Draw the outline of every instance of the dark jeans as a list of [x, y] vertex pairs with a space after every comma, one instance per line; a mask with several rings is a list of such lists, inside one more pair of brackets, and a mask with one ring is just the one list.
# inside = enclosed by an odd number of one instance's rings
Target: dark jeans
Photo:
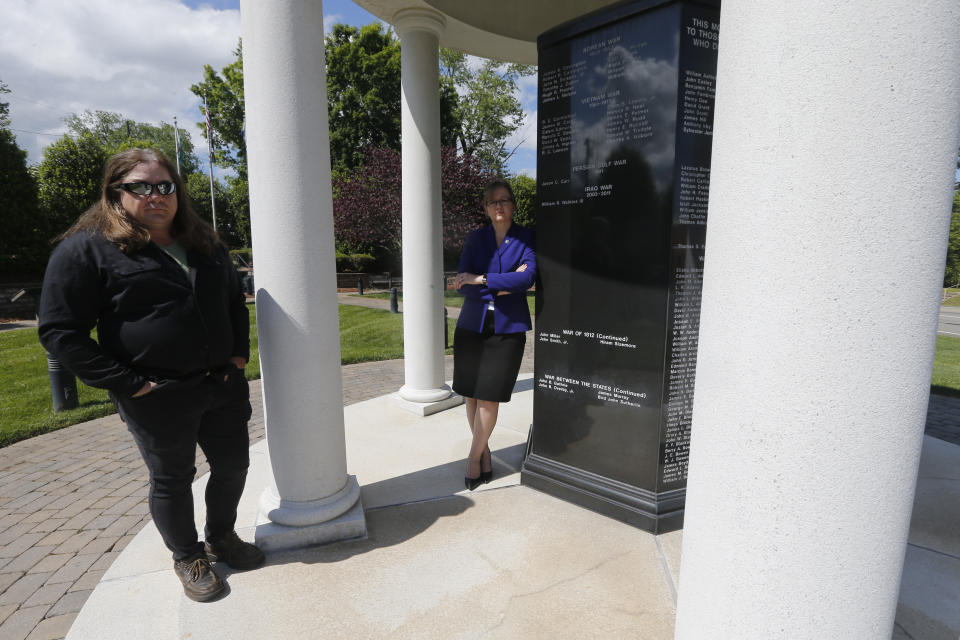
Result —
[[175, 560], [185, 559], [202, 550], [194, 522], [192, 484], [196, 472], [195, 461], [197, 443], [201, 447], [210, 465], [210, 476], [205, 495], [206, 511], [205, 537], [210, 541], [233, 531], [249, 464], [249, 440], [247, 424], [251, 414], [248, 384], [242, 372], [231, 365], [221, 371], [180, 380], [162, 380], [161, 386], [139, 398], [115, 397], [121, 417], [136, 441], [150, 474], [149, 506], [152, 517], [166, 545], [172, 552]]

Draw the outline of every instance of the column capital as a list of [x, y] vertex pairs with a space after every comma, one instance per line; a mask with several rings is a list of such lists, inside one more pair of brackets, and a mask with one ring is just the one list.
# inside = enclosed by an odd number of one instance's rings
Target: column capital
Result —
[[412, 7], [399, 10], [393, 16], [392, 23], [399, 35], [412, 31], [426, 31], [438, 37], [444, 32], [446, 25], [446, 19], [442, 13], [427, 7]]

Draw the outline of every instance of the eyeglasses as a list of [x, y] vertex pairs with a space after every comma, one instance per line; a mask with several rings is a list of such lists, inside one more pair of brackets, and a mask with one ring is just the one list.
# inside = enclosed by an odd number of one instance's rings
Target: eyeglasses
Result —
[[491, 207], [495, 207], [499, 206], [504, 207], [508, 204], [512, 204], [514, 202], [509, 199], [499, 199], [501, 200], [489, 201], [486, 202], [486, 206]]
[[132, 194], [143, 196], [148, 196], [152, 194], [154, 187], [158, 194], [165, 196], [175, 193], [176, 189], [176, 184], [171, 181], [160, 182], [155, 184], [141, 181], [136, 182], [122, 183], [116, 186]]

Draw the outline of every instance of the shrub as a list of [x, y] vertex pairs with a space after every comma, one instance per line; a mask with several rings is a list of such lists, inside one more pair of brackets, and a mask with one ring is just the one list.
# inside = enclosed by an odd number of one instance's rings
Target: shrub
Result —
[[340, 273], [351, 272], [366, 272], [375, 262], [374, 256], [368, 254], [360, 253], [345, 254], [337, 250], [336, 257], [336, 271]]

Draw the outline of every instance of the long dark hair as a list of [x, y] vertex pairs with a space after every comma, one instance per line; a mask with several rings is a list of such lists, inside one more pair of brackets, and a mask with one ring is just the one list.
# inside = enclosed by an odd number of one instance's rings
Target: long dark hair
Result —
[[99, 234], [115, 244], [123, 251], [128, 253], [142, 248], [150, 242], [149, 230], [125, 211], [120, 202], [120, 182], [139, 164], [156, 162], [165, 168], [176, 185], [177, 211], [172, 223], [171, 235], [187, 248], [210, 253], [219, 242], [219, 238], [210, 225], [199, 217], [193, 208], [183, 181], [176, 168], [161, 151], [153, 149], [132, 148], [112, 156], [105, 165], [99, 200], [82, 214], [72, 227], [60, 236], [60, 240], [80, 231]]

